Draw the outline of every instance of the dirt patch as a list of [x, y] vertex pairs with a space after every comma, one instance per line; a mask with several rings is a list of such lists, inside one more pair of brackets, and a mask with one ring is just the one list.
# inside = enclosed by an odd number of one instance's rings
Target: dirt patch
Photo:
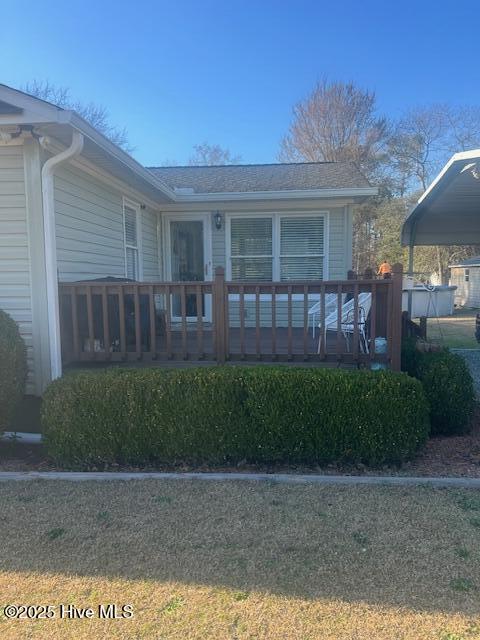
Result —
[[414, 461], [404, 464], [401, 469], [402, 474], [429, 476], [451, 476], [480, 477], [480, 416], [477, 415], [471, 434], [455, 437], [437, 437], [429, 440], [425, 448]]

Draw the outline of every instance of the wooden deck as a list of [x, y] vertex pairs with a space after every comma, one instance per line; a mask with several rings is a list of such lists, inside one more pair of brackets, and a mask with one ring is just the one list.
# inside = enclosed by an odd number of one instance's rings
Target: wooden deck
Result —
[[[226, 362], [280, 362], [352, 365], [369, 365], [372, 361], [385, 362], [394, 370], [400, 369], [401, 310], [401, 265], [391, 280], [319, 281], [262, 283], [241, 282], [225, 282], [222, 270], [218, 270], [214, 282], [139, 283], [133, 282], [107, 283], [89, 282], [60, 284], [60, 308], [62, 335], [62, 354], [65, 366], [74, 363], [164, 363], [209, 362], [222, 364]], [[382, 337], [387, 344], [386, 353], [375, 353], [376, 337]], [[315, 323], [319, 327], [313, 339], [311, 309], [313, 300], [317, 301]], [[211, 307], [211, 322], [206, 322], [201, 311], [206, 308], [206, 299]], [[319, 341], [326, 327], [326, 340]], [[173, 310], [180, 320], [174, 322]]]

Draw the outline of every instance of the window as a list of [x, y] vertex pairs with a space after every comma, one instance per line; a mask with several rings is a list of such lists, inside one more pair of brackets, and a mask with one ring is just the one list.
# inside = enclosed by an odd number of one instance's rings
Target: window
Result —
[[125, 261], [125, 274], [127, 278], [134, 280], [140, 280], [140, 274], [139, 229], [139, 210], [134, 206], [125, 202], [123, 208], [124, 220]]
[[464, 278], [465, 282], [469, 282], [469, 269], [467, 268], [465, 269], [464, 270]]
[[273, 244], [272, 235], [272, 218], [242, 218], [231, 219], [231, 280], [272, 281]]
[[289, 280], [302, 280], [323, 279], [324, 275], [326, 222], [325, 215], [272, 214], [264, 217], [234, 216], [230, 218], [230, 224], [227, 228], [228, 240], [230, 244], [229, 266], [230, 270], [228, 277], [234, 280], [256, 281]]
[[324, 217], [280, 217], [280, 280], [304, 280], [323, 279], [324, 247]]

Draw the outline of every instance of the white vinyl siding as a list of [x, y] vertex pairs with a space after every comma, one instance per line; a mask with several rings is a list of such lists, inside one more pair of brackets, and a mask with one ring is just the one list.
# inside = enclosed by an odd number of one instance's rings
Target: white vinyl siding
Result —
[[142, 249], [143, 281], [158, 281], [161, 277], [161, 261], [158, 244], [158, 231], [157, 227], [159, 223], [159, 216], [148, 208], [142, 211], [141, 218], [141, 245]]
[[480, 267], [476, 266], [472, 266], [468, 268], [468, 280], [466, 280], [465, 275], [466, 268], [458, 267], [451, 267], [450, 285], [457, 286], [454, 295], [454, 302], [456, 306], [471, 308], [480, 308]]
[[348, 270], [352, 268], [351, 258], [352, 254], [352, 231], [351, 226], [352, 222], [351, 217], [347, 217], [344, 207], [330, 210], [328, 218], [328, 253], [327, 251], [328, 276], [328, 280], [346, 279]]
[[16, 146], [0, 146], [0, 308], [6, 312], [16, 321], [27, 349], [28, 374], [27, 381], [27, 393], [35, 393], [35, 386], [34, 382], [35, 370], [33, 347], [32, 316], [31, 282], [28, 223], [25, 195], [23, 152], [22, 145]]
[[124, 222], [125, 261], [125, 273], [126, 277], [132, 280], [140, 280], [140, 253], [139, 246], [140, 224], [139, 219], [140, 213], [138, 208], [125, 202], [123, 206]]
[[[95, 279], [109, 276], [124, 278], [126, 273], [125, 244], [123, 210], [123, 194], [115, 188], [111, 187], [87, 173], [70, 165], [58, 169], [55, 179], [55, 203], [57, 250], [59, 281], [64, 282]], [[149, 280], [159, 280], [157, 232], [157, 213], [147, 207], [142, 213], [141, 237], [138, 244], [145, 250], [141, 252], [143, 260], [139, 270]]]
[[234, 280], [268, 281], [324, 279], [325, 273], [326, 213], [311, 213], [305, 214], [277, 214], [249, 216], [231, 216], [227, 225], [227, 253], [228, 277]]

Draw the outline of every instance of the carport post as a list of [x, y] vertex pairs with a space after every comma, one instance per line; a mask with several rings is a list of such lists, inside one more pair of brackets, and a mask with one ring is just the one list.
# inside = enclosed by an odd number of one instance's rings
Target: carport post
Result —
[[[414, 246], [412, 240], [409, 244], [408, 267], [408, 274], [407, 274], [409, 278], [413, 278], [414, 254]], [[413, 292], [412, 288], [408, 287], [407, 289], [408, 307], [407, 305], [408, 315], [409, 319], [411, 319], [412, 313], [412, 302]]]

